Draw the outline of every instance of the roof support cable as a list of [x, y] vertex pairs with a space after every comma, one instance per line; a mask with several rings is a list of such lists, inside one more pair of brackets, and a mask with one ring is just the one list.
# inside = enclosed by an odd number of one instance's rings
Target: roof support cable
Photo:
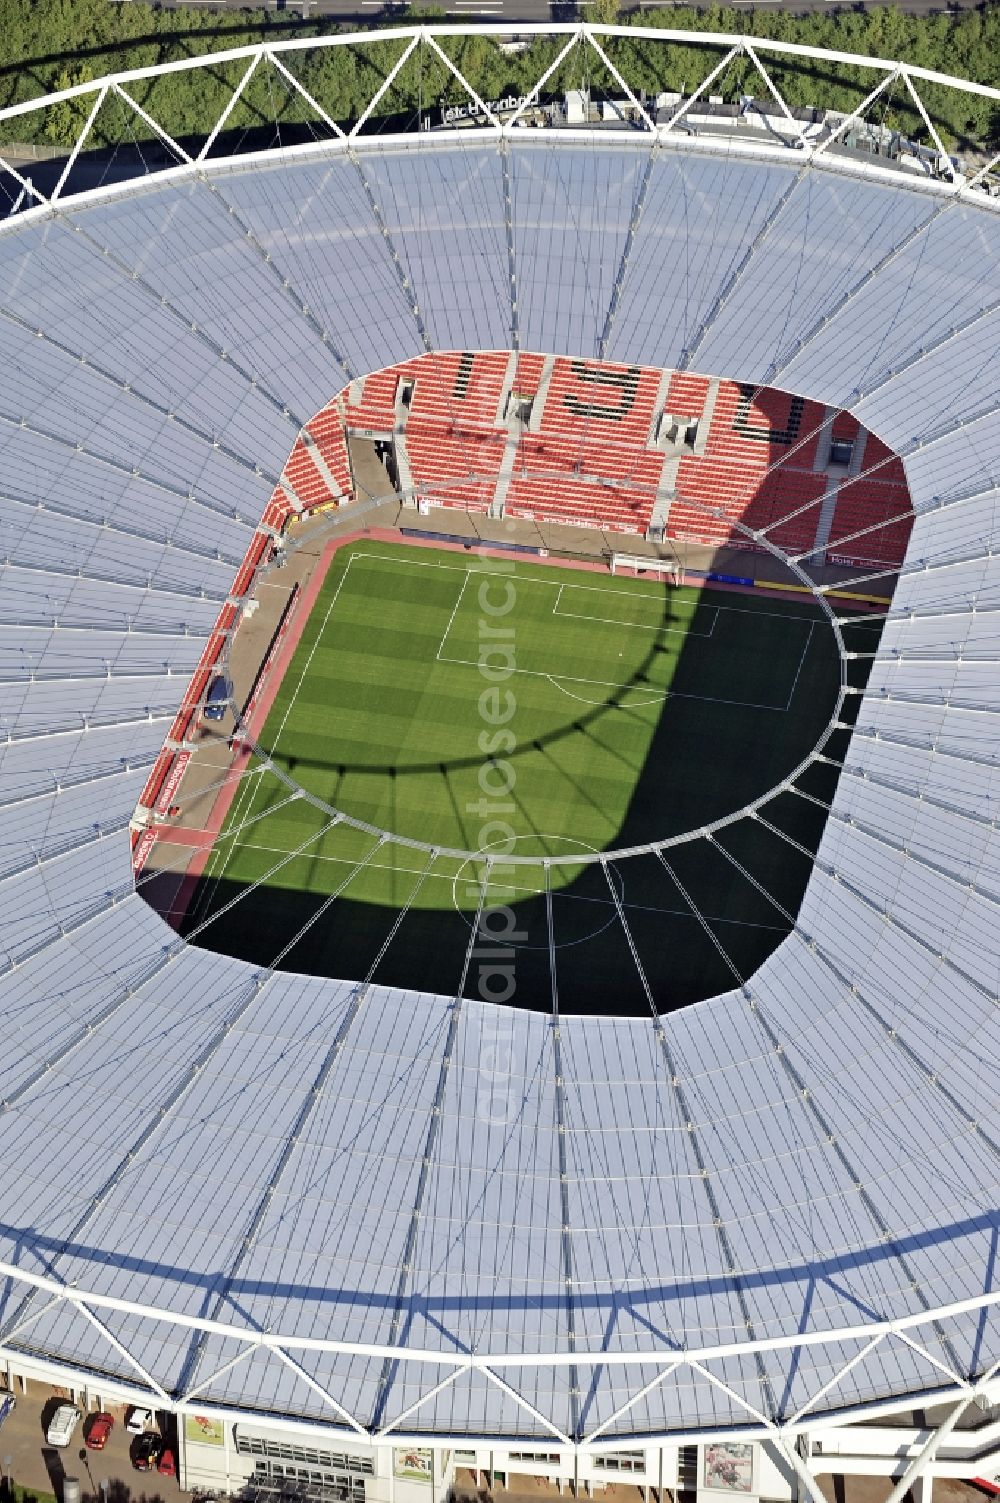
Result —
[[153, 768], [160, 756], [159, 750], [116, 760], [112, 764], [95, 770], [91, 768], [83, 772], [66, 771], [58, 775], [49, 774], [53, 779], [53, 785], [7, 798], [0, 798], [0, 811], [50, 799], [75, 788], [79, 788]]
[[95, 823], [88, 826], [86, 834], [68, 839], [56, 849], [34, 850], [27, 857], [23, 857], [10, 866], [0, 867], [0, 885], [29, 871], [35, 872], [67, 856], [101, 843], [111, 837], [120, 835], [129, 825], [129, 814], [115, 816], [105, 823]]
[[605, 360], [614, 324], [619, 310], [640, 223], [644, 210], [655, 163], [659, 154], [659, 138], [654, 135], [651, 147], [647, 155], [641, 179], [637, 190], [624, 244], [618, 266], [598, 347], [597, 356], [598, 360]]
[[[799, 1098], [813, 1117], [826, 1142], [854, 1187], [860, 1202], [874, 1227], [905, 1275], [906, 1281], [927, 1311], [932, 1307], [913, 1268], [864, 1183], [862, 1175], [848, 1157], [824, 1111], [790, 1056], [756, 992], [741, 979], [739, 983], [771, 1048]], [[713, 835], [707, 838], [792, 926], [792, 930], [803, 943], [808, 943], [792, 916]], [[934, 1323], [936, 1332], [952, 1363], [955, 1373], [962, 1371], [959, 1359], [940, 1323]], [[709, 934], [734, 976], [740, 975], [707, 922], [703, 921]], [[679, 889], [697, 917], [698, 911], [679, 884]]]
[[120, 520], [112, 522], [107, 515], [99, 516], [68, 504], [63, 500], [46, 496], [43, 501], [36, 497], [27, 498], [13, 494], [6, 488], [0, 495], [5, 503], [17, 506], [36, 514], [41, 511], [71, 520], [103, 534], [108, 533], [151, 545], [159, 549], [169, 548], [174, 555], [186, 555], [203, 561], [226, 564], [238, 569], [243, 558], [230, 554], [222, 554], [219, 549], [200, 545], [124, 523]]
[[5, 735], [0, 735], [0, 746], [13, 744], [24, 745], [34, 742], [48, 741], [57, 737], [74, 736], [93, 731], [132, 728], [166, 722], [172, 723], [178, 710], [175, 704], [162, 707], [149, 707], [142, 713], [118, 717], [110, 715], [106, 717], [79, 713], [79, 720], [57, 723], [41, 731], [15, 732], [9, 729]]
[[348, 143], [347, 155], [357, 172], [371, 211], [384, 242], [400, 287], [414, 320], [422, 344], [426, 353], [434, 353], [434, 348], [427, 331], [413, 284], [404, 267], [369, 178], [356, 149]]
[[520, 348], [519, 315], [519, 291], [518, 287], [516, 245], [513, 226], [513, 200], [509, 137], [504, 135], [500, 143], [500, 157], [503, 190], [505, 235], [508, 272], [508, 286], [510, 309], [510, 334], [511, 348], [516, 354]]
[[[1000, 818], [994, 818], [960, 806], [930, 793], [916, 785], [908, 786], [886, 775], [871, 771], [863, 766], [841, 762], [834, 758], [822, 756], [816, 760], [840, 769], [842, 775], [899, 794], [911, 801], [916, 800], [932, 808], [938, 809], [952, 817], [967, 821], [982, 829], [1000, 832]], [[832, 808], [832, 804], [790, 783], [787, 790], [829, 812]]]
[[836, 728], [850, 731], [854, 737], [926, 752], [934, 756], [995, 769], [1000, 767], [1000, 755], [985, 756], [963, 749], [946, 747], [939, 744], [939, 732], [922, 739], [915, 736], [899, 732], [894, 732], [872, 727], [838, 723]]
[[[205, 877], [205, 882], [214, 880], [209, 874], [212, 860], [227, 841], [234, 841], [242, 834], [295, 802], [298, 795], [293, 791], [256, 814], [241, 818], [236, 823], [223, 828], [215, 835]], [[133, 891], [140, 895], [146, 886], [156, 883], [159, 878], [181, 872], [190, 860], [190, 848], [178, 844], [169, 860], [160, 859], [155, 867], [148, 867], [134, 878]], [[200, 802], [218, 792], [234, 779], [231, 767], [220, 778], [201, 788], [191, 798]], [[258, 780], [265, 769], [257, 768], [252, 773], [242, 772], [243, 781], [250, 779]], [[181, 791], [174, 797], [183, 810], [188, 801]], [[193, 909], [189, 907], [185, 917], [193, 917]], [[188, 930], [184, 943], [194, 931]]]
[[[162, 970], [163, 966], [183, 951], [186, 941], [178, 937], [156, 960], [152, 966], [145, 965], [122, 982], [102, 1009], [62, 1042], [54, 1053], [44, 1058], [24, 1080], [0, 1102], [0, 1117], [26, 1097], [34, 1087], [62, 1065], [71, 1054], [102, 1025], [112, 1019], [131, 998]], [[0, 979], [61, 940], [66, 939], [135, 894], [146, 884], [186, 863], [190, 852], [179, 847], [173, 861], [143, 875], [132, 885], [115, 891], [73, 919], [62, 922], [42, 943], [34, 945], [28, 952], [0, 966]], [[292, 802], [293, 795], [232, 829], [221, 832], [218, 839], [235, 835]]]
[[[667, 1041], [665, 1028], [627, 920], [622, 902], [613, 878], [609, 861], [602, 859], [601, 864], [614, 906], [652, 1015], [655, 1035], [665, 1062], [668, 1081], [678, 1109], [679, 1124], [685, 1132], [698, 1172], [701, 1186], [707, 1200], [724, 1265], [739, 1307], [745, 1330], [750, 1341], [755, 1340], [755, 1325], [751, 1305], [712, 1177], [712, 1170], [705, 1155], [679, 1069]], [[777, 1413], [776, 1397], [762, 1352], [754, 1350], [754, 1363], [768, 1417], [772, 1421]], [[655, 852], [666, 873], [702, 925], [707, 923], [677, 879], [661, 851]], [[738, 975], [727, 955], [726, 964]]]
[[[1000, 707], [985, 701], [969, 700], [953, 696], [899, 689], [883, 690], [869, 694], [868, 703], [876, 705], [891, 703], [929, 706], [938, 709], [947, 709], [955, 713], [989, 716], [1000, 714]], [[860, 698], [869, 692], [850, 685], [847, 692]]]
[[[255, 1245], [266, 1220], [281, 1180], [305, 1131], [310, 1118], [324, 1100], [323, 1093], [356, 1020], [371, 991], [371, 981], [377, 967], [423, 885], [436, 858], [432, 851], [364, 980], [352, 987], [348, 1005], [292, 1126], [248, 1224], [236, 1256], [218, 1287], [209, 1320], [222, 1321], [225, 1306]], [[350, 883], [364, 870], [389, 837], [369, 846], [362, 860], [350, 868], [345, 878], [298, 930], [271, 963], [271, 972], [275, 971], [316, 923], [324, 916]], [[177, 1386], [182, 1394], [200, 1385], [198, 1379], [207, 1344], [207, 1333], [202, 1332], [189, 1349]]]
[[[818, 956], [837, 981], [865, 1008], [883, 1033], [902, 1050], [908, 1061], [924, 1079], [933, 1083], [962, 1122], [963, 1129], [968, 1129], [970, 1122], [967, 1105], [960, 1102], [940, 1081], [935, 1070], [901, 1037], [897, 1028], [887, 1022], [875, 1006], [862, 993], [856, 983], [816, 938], [805, 931], [794, 916], [790, 914], [759, 883], [752, 883], [786, 919], [798, 940]], [[816, 863], [816, 869], [828, 878], [842, 885], [882, 919], [920, 945], [923, 950], [955, 972], [986, 1001], [995, 1007], [998, 998], [978, 980], [944, 957], [928, 942], [858, 890], [834, 869]], [[804, 854], [808, 852], [775, 826], [762, 819], [762, 824]], [[996, 1143], [978, 1126], [978, 1133], [994, 1152], [1000, 1155], [1000, 1143]], [[709, 836], [726, 857], [743, 872], [741, 865], [713, 836]]]
[[[59, 1264], [72, 1250], [73, 1245], [127, 1173], [135, 1173], [137, 1160], [148, 1143], [171, 1116], [179, 1103], [250, 1008], [273, 973], [266, 970], [256, 972], [251, 982], [190, 1064], [180, 1074], [161, 1102], [109, 1171], [86, 1207], [46, 1259], [48, 1272], [53, 1276]], [[31, 1289], [0, 1329], [0, 1345], [7, 1345], [31, 1313], [37, 1290]], [[325, 836], [336, 821], [331, 821], [299, 844], [292, 857], [284, 857], [240, 896], [244, 896], [314, 842]], [[161, 953], [156, 964], [143, 986], [187, 948], [182, 940]], [[234, 899], [199, 927], [198, 933], [240, 899]], [[128, 996], [134, 997], [136, 990], [133, 986]]]
[[0, 316], [69, 359], [75, 366], [82, 366], [126, 396], [225, 456], [241, 468], [254, 474], [263, 473], [265, 479], [274, 486], [278, 477], [268, 472], [262, 472], [257, 464], [192, 420], [136, 387], [133, 383], [118, 376], [109, 368], [93, 357], [73, 348], [64, 341], [40, 327], [35, 326], [15, 311], [0, 304]]
[[779, 218], [793, 194], [805, 177], [810, 165], [808, 160], [800, 165], [765, 217], [752, 241], [700, 322], [691, 339], [687, 341], [677, 362], [677, 369], [684, 372], [691, 367], [709, 331], [719, 316], [754, 259], [759, 248]]
[[[956, 975], [992, 1006], [1000, 1005], [1000, 995], [941, 951], [925, 937], [862, 891], [836, 868], [816, 862], [816, 869], [829, 879], [842, 886], [882, 920], [914, 942], [937, 962]], [[966, 894], [972, 894], [993, 906], [1000, 906], [1000, 895], [963, 879], [905, 847], [876, 832], [870, 827], [841, 816], [831, 815], [837, 821], [890, 848], [914, 863], [949, 881]], [[791, 840], [760, 815], [755, 815], [759, 822], [787, 840]]]
[[334, 344], [328, 329], [324, 327], [294, 285], [286, 269], [280, 269], [251, 226], [208, 174], [201, 169], [198, 173], [198, 181], [214, 197], [224, 212], [239, 229], [244, 240], [254, 251], [276, 282], [283, 299], [299, 314], [331, 355], [348, 381], [354, 380], [357, 374], [343, 352]]
[[[399, 1348], [407, 1309], [407, 1299], [413, 1279], [418, 1240], [433, 1163], [441, 1128], [444, 1102], [454, 1056], [468, 975], [480, 931], [494, 860], [486, 856], [477, 908], [464, 956], [458, 986], [449, 1006], [448, 1024], [433, 1101], [431, 1105], [406, 1239], [402, 1252], [392, 1315], [386, 1345]], [[399, 1361], [398, 1357], [385, 1357], [372, 1409], [372, 1427], [378, 1429], [386, 1423], [386, 1410]]]
[[[43, 565], [37, 561], [37, 556], [30, 558], [8, 553], [0, 561], [0, 568], [11, 568], [28, 573], [74, 580], [86, 580], [104, 585], [132, 589], [142, 594], [176, 598], [189, 602], [193, 600], [220, 607], [227, 603], [228, 597], [225, 593], [208, 592], [203, 586], [185, 588], [178, 583], [162, 588], [153, 585], [151, 576], [147, 575], [140, 579], [122, 576], [66, 565], [60, 566], [50, 562]], [[55, 627], [60, 624], [57, 617], [40, 624]], [[22, 625], [32, 624], [21, 621]]]
[[[562, 1275], [565, 1295], [566, 1338], [570, 1351], [576, 1351], [575, 1282], [572, 1234], [573, 1220], [569, 1191], [569, 1158], [567, 1138], [568, 1128], [566, 1106], [565, 1076], [563, 1064], [551, 877], [551, 869], [547, 859], [544, 864], [546, 923], [551, 994], [550, 1034], [552, 1042], [552, 1053], [560, 1199]], [[570, 1435], [576, 1442], [581, 1438], [580, 1380], [578, 1368], [574, 1365], [569, 1368]]]
[[[93, 682], [146, 683], [179, 677], [188, 682], [194, 669], [191, 663], [177, 665], [165, 660], [157, 669], [146, 671], [137, 671], [115, 668], [110, 659], [100, 659], [101, 666], [88, 671], [68, 672], [60, 670], [46, 673], [35, 668], [27, 668], [17, 675], [0, 674], [0, 689], [18, 686], [26, 688], [33, 684], [44, 685], [75, 684]], [[27, 713], [22, 704], [19, 715]], [[51, 630], [59, 631], [57, 626]]]
[[12, 631], [37, 632], [44, 634], [48, 646], [54, 635], [69, 636], [75, 633], [90, 635], [97, 634], [113, 635], [117, 639], [135, 637], [174, 642], [190, 639], [194, 634], [189, 621], [179, 621], [175, 623], [149, 624], [138, 621], [132, 617], [126, 617], [120, 622], [112, 624], [97, 619], [89, 620], [64, 621], [59, 618], [35, 621], [21, 618], [0, 617], [0, 629]]
[[[136, 879], [132, 876], [109, 891], [102, 892], [100, 902], [92, 903], [77, 914], [56, 920], [42, 939], [38, 939], [0, 965], [0, 980], [76, 933], [136, 895], [141, 887], [189, 860], [189, 852], [179, 846], [174, 860], [164, 864]], [[56, 1055], [35, 1072], [0, 1104], [0, 1115], [9, 1106], [13, 1106], [56, 1064], [90, 1033], [95, 1026], [92, 1019], [87, 1027], [59, 1049]], [[176, 939], [167, 952], [174, 955], [183, 948], [183, 939]], [[262, 819], [281, 808], [281, 804], [276, 804], [257, 817]], [[130, 995], [135, 988], [130, 981], [126, 981], [126, 992]], [[141, 977], [139, 983], [146, 973], [144, 969], [137, 974]], [[212, 792], [212, 784], [205, 792]]]
[[936, 204], [926, 218], [916, 225], [898, 242], [891, 247], [873, 267], [861, 273], [852, 286], [845, 291], [831, 309], [817, 317], [801, 336], [797, 337], [787, 350], [772, 361], [763, 377], [763, 384], [772, 385], [778, 377], [812, 340], [830, 323], [884, 270], [906, 251], [912, 243], [925, 234], [942, 213], [956, 202], [955, 197]]
[[[1000, 907], [1000, 892], [985, 888], [921, 854], [903, 842], [892, 838], [864, 821], [843, 813], [821, 799], [805, 792], [790, 784], [787, 791], [823, 809], [830, 820], [845, 828], [852, 829], [955, 886], [964, 894], [972, 894], [994, 907]], [[831, 766], [842, 767], [834, 758], [821, 757], [817, 760]], [[777, 828], [758, 815], [759, 822], [771, 829]], [[997, 821], [985, 820], [981, 822], [992, 828], [997, 828]], [[855, 772], [854, 776], [863, 778], [863, 774]], [[959, 813], [949, 808], [948, 813]]]
[[858, 576], [848, 576], [815, 586], [815, 593], [824, 596], [837, 591], [888, 578], [897, 579], [897, 586], [913, 577], [920, 577], [932, 574], [939, 574], [950, 569], [967, 567], [971, 564], [979, 564], [993, 556], [988, 545], [978, 550], [964, 550], [960, 555], [932, 561], [918, 560], [908, 567], [891, 566]]
[[241, 522], [252, 532], [254, 522], [224, 503], [206, 499], [183, 487], [142, 471], [108, 454], [50, 430], [40, 428], [30, 423], [24, 418], [0, 411], [0, 422], [15, 430], [27, 432], [73, 454], [82, 454], [88, 459], [130, 480], [137, 480], [180, 501], [199, 505], [217, 515]]
[[93, 234], [84, 222], [74, 218], [58, 200], [51, 210], [72, 236], [88, 246], [101, 261], [111, 265], [132, 285], [137, 288], [161, 310], [211, 352], [213, 356], [242, 378], [249, 388], [256, 390], [266, 402], [298, 431], [304, 423], [301, 419], [249, 369], [218, 343], [203, 327], [193, 320], [150, 283], [140, 270], [130, 266], [116, 250]]
[[906, 607], [892, 608], [867, 614], [850, 614], [835, 618], [842, 629], [853, 626], [876, 624], [890, 626], [909, 626], [923, 621], [992, 616], [1000, 613], [1000, 605], [980, 605], [973, 600], [962, 603], [950, 603], [944, 607], [910, 608]]

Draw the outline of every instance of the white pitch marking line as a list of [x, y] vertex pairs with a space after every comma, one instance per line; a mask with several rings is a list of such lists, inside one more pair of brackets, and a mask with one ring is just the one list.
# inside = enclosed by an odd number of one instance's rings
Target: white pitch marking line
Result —
[[[325, 634], [329, 620], [349, 573], [355, 556], [349, 554], [346, 565], [324, 616], [323, 621], [298, 680], [276, 736], [272, 747], [265, 749], [272, 758], [279, 756], [278, 747], [289, 715], [296, 702], [304, 681], [316, 652]], [[303, 624], [303, 632], [308, 621], [307, 617], [307, 622]]]
[[[288, 717], [296, 702], [303, 683], [316, 651], [325, 633], [330, 616], [349, 573], [354, 556], [349, 554], [346, 564], [307, 660], [283, 717], [272, 747], [264, 750], [270, 756], [280, 758], [277, 748], [286, 725]], [[240, 816], [250, 808], [260, 780], [267, 769], [259, 765], [252, 768], [248, 765], [241, 776], [230, 814], [230, 824], [232, 814], [238, 811]], [[216, 864], [216, 855], [222, 853], [223, 839], [217, 838], [205, 867], [205, 875], [210, 873], [218, 886], [230, 861], [235, 854], [237, 842], [233, 841], [229, 849], [222, 858], [221, 866]]]
[[790, 708], [791, 704], [797, 685], [811, 642], [816, 623], [811, 623], [795, 674], [785, 707], [786, 713]]
[[[629, 691], [629, 685], [620, 681], [605, 681], [564, 674], [554, 675], [547, 671], [513, 668], [513, 674], [546, 679], [569, 696], [590, 704], [601, 704], [604, 700], [592, 701], [586, 700], [564, 687], [567, 683]], [[784, 714], [785, 706], [774, 705], [666, 690], [640, 702], [630, 701], [628, 708], [639, 708], [643, 704], [662, 701], [668, 698], [688, 699], [743, 708], [751, 708]], [[479, 666], [475, 660], [439, 658], [441, 664], [473, 668]]]
[[[478, 667], [478, 663], [470, 660], [442, 657], [441, 652], [451, 628], [469, 578], [473, 574], [482, 574], [507, 579], [510, 575], [504, 571], [474, 569], [467, 564], [449, 564], [439, 561], [393, 558], [380, 554], [359, 551], [351, 556], [351, 561], [356, 558], [364, 558], [389, 566], [438, 568], [464, 573], [463, 583], [450, 620], [439, 645], [436, 661], [453, 666]], [[669, 697], [689, 699], [712, 703], [784, 713], [788, 706], [766, 704], [668, 691], [638, 703], [632, 702], [632, 707], [639, 708], [648, 703], [661, 702]], [[567, 675], [554, 676], [548, 672], [515, 668], [513, 673], [547, 679], [570, 696], [586, 703], [597, 703], [583, 698], [564, 688], [564, 683], [572, 683], [617, 689], [626, 688], [621, 682], [602, 681]], [[785, 620], [798, 620], [808, 622], [812, 631], [817, 623], [813, 618], [774, 612], [757, 611], [739, 607], [715, 606], [716, 621], [722, 611]], [[609, 593], [606, 588], [572, 584], [566, 581], [530, 579], [520, 583], [548, 585], [560, 591], [566, 588], [581, 589], [603, 594]], [[642, 592], [641, 598], [661, 598], [650, 592]], [[706, 634], [692, 634], [702, 638]], [[337, 593], [344, 583], [342, 578]], [[556, 677], [563, 682], [556, 683]], [[610, 593], [620, 593], [614, 589]]]
[[620, 627], [630, 631], [641, 630], [686, 636], [706, 640], [713, 635], [715, 619], [711, 630], [694, 632], [682, 627], [667, 627], [659, 625], [648, 626], [638, 623], [623, 621], [567, 611], [559, 611], [556, 605], [551, 613], [561, 619], [574, 619], [601, 624], [607, 624]]
[[[390, 566], [435, 568], [486, 575], [490, 577], [509, 578], [509, 571], [473, 567], [470, 563], [452, 564], [436, 561], [396, 558], [374, 553], [360, 551], [352, 557], [369, 559]], [[635, 598], [661, 599], [652, 592], [634, 592], [617, 588], [607, 583], [601, 586], [588, 586], [568, 581], [532, 577], [519, 582], [560, 589], [569, 588], [603, 594], [628, 594]], [[725, 605], [713, 606], [716, 611], [745, 614], [788, 621], [795, 620], [816, 624], [816, 617]], [[522, 561], [539, 569], [558, 566], [547, 566], [527, 557]], [[405, 544], [388, 544], [396, 548], [405, 547]], [[711, 582], [705, 581], [705, 588], [712, 589]], [[697, 586], [681, 586], [685, 589], [695, 589]], [[614, 576], [607, 575], [608, 582]]]
[[[596, 707], [606, 703], [606, 698], [594, 700], [572, 691], [551, 674], [535, 675], [545, 678], [556, 688], [574, 700]], [[638, 701], [630, 698], [626, 709], [640, 708], [652, 703], [664, 703], [669, 696], [665, 691]], [[622, 684], [608, 685], [627, 691], [628, 686]], [[596, 683], [596, 681], [582, 680], [570, 680], [574, 682]]]
[[[766, 924], [728, 917], [722, 914], [707, 914], [711, 922], [746, 928], [783, 932], [783, 926]], [[690, 915], [690, 909], [666, 907], [659, 904], [641, 904], [633, 902], [626, 905], [632, 911], [686, 917]], [[376, 863], [373, 859], [368, 865], [367, 870], [391, 870], [403, 877], [421, 875], [422, 867], [407, 867], [385, 862]], [[594, 906], [606, 906], [610, 900], [562, 889], [560, 895], [563, 900]], [[318, 865], [325, 862], [342, 866], [357, 866], [357, 860], [337, 855], [329, 855], [318, 852], [311, 859]], [[243, 849], [258, 851], [268, 855], [287, 855], [287, 847], [273, 847], [255, 842], [248, 842]], [[539, 890], [537, 886], [505, 880], [504, 886], [519, 894], [538, 896]], [[427, 881], [454, 884], [455, 877], [446, 873], [429, 872]]]
[[[655, 592], [649, 592], [635, 591], [612, 586], [588, 586], [584, 584], [566, 581], [565, 587], [576, 590], [592, 593], [609, 594], [623, 594], [633, 598], [657, 600], [662, 600], [664, 596]], [[607, 575], [607, 579], [616, 578], [625, 578], [625, 576], [613, 576]], [[542, 584], [549, 581], [537, 581]], [[628, 583], [638, 582], [629, 580]]]
[[440, 641], [438, 650], [436, 654], [436, 662], [449, 661], [441, 658], [441, 652], [449, 635], [467, 586], [470, 575], [468, 570], [465, 575], [456, 601], [447, 625]]

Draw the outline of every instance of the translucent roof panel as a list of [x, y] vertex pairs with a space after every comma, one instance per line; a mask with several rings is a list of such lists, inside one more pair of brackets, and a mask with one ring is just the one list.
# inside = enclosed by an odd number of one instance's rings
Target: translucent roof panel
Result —
[[[998, 1138], [997, 910], [1000, 903], [997, 505], [1000, 447], [992, 313], [1000, 218], [968, 201], [938, 214], [932, 195], [867, 175], [679, 141], [655, 153], [636, 135], [517, 135], [503, 149], [475, 134], [305, 149], [263, 162], [214, 164], [0, 227], [0, 888], [2, 1262], [100, 1298], [101, 1330], [47, 1288], [0, 1283], [0, 1341], [138, 1383], [121, 1346], [177, 1399], [190, 1389], [239, 1411], [303, 1416], [448, 1434], [652, 1433], [782, 1422], [822, 1391], [826, 1410], [915, 1395], [986, 1364], [976, 1308], [929, 1323], [937, 1307], [990, 1298]], [[428, 350], [519, 348], [763, 381], [848, 409], [903, 456], [917, 522], [855, 729], [801, 911], [778, 950], [730, 991], [662, 1019], [591, 1015], [579, 996], [562, 995], [552, 1016], [263, 968], [184, 944], [136, 895], [128, 821], [301, 425], [351, 379]], [[878, 1322], [908, 1319], [931, 1355], [889, 1335], [846, 1371]], [[503, 1113], [483, 1077], [500, 1029], [506, 1065]], [[261, 1330], [299, 1342], [293, 1361], [254, 1343]], [[85, 1142], [101, 1142], [100, 1172], [81, 1172]]]

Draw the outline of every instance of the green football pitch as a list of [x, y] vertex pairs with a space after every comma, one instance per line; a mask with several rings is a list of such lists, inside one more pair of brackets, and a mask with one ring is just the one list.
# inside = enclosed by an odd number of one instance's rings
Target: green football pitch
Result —
[[[811, 601], [695, 588], [460, 552], [363, 540], [336, 552], [258, 741], [277, 770], [254, 764], [244, 777], [186, 919], [202, 944], [298, 970], [379, 979], [452, 989], [487, 867], [468, 853], [564, 858], [545, 873], [541, 865], [498, 866], [485, 901], [510, 904], [537, 938], [524, 946], [526, 972], [551, 963], [550, 925], [567, 964], [612, 977], [621, 943], [607, 932], [617, 907], [604, 870], [565, 859], [674, 837], [730, 815], [778, 784], [808, 755], [830, 720], [841, 672], [833, 634]], [[636, 933], [647, 928], [654, 950], [667, 944], [684, 1001], [724, 984], [714, 923], [738, 969], [753, 966], [787, 929], [776, 907], [739, 870], [749, 871], [781, 905], [795, 907], [808, 870], [793, 845], [744, 820], [721, 831], [729, 856], [703, 838], [667, 848], [667, 863], [652, 855], [612, 863], [617, 897]], [[822, 831], [816, 802], [786, 794], [768, 808], [768, 817], [809, 850]], [[681, 941], [700, 951], [698, 961], [678, 958]], [[522, 1001], [547, 990], [541, 971]], [[813, 798], [830, 795], [820, 768]]]

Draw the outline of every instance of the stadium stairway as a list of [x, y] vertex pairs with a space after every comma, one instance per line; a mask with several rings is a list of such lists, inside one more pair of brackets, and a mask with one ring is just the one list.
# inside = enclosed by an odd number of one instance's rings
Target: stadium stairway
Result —
[[634, 534], [650, 533], [717, 546], [748, 542], [747, 528], [787, 552], [859, 564], [900, 562], [909, 536], [909, 498], [901, 463], [849, 415], [783, 392], [705, 376], [525, 352], [451, 351], [423, 355], [356, 380], [311, 420], [295, 445], [272, 501], [266, 525], [280, 531], [289, 512], [350, 495], [352, 482], [347, 442], [350, 432], [393, 440], [400, 483], [415, 498], [442, 505]]

